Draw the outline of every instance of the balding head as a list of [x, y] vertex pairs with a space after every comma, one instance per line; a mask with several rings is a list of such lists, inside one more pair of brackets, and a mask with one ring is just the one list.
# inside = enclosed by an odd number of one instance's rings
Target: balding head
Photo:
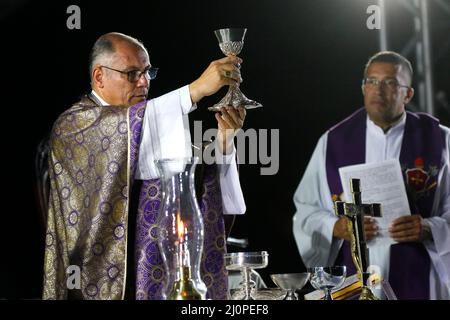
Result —
[[111, 105], [116, 105], [131, 106], [146, 99], [150, 83], [150, 76], [148, 72], [151, 66], [147, 51], [141, 42], [134, 38], [120, 33], [108, 33], [100, 37], [95, 43], [91, 52], [90, 59], [90, 72], [92, 89], [107, 103]]
[[91, 79], [92, 81], [92, 76], [95, 65], [109, 65], [117, 49], [117, 46], [134, 46], [139, 48], [146, 52], [147, 51], [142, 42], [137, 39], [122, 33], [115, 32], [111, 32], [100, 36], [94, 44], [91, 50], [89, 58], [89, 70]]

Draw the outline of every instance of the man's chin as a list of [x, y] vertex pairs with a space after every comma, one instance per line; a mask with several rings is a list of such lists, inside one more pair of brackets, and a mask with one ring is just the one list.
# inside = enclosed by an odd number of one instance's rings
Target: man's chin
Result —
[[386, 103], [385, 103], [381, 101], [375, 101], [370, 103], [370, 108], [371, 106], [372, 110], [383, 110], [387, 109], [387, 107]]
[[375, 105], [371, 104], [368, 108], [366, 106], [366, 110], [371, 120], [377, 122], [383, 119], [385, 115], [385, 110], [383, 106], [384, 105]]
[[381, 102], [371, 102], [368, 107], [366, 107], [367, 112], [373, 116], [383, 118], [386, 113], [388, 112], [389, 108], [387, 105]]
[[130, 101], [130, 106], [136, 105], [137, 104], [146, 100], [146, 96], [142, 95], [143, 96], [134, 96]]

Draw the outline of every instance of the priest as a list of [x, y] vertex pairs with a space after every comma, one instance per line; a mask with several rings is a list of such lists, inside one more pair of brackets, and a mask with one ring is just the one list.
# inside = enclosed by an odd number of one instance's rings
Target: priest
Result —
[[[108, 33], [100, 37], [93, 46], [90, 57], [91, 92], [59, 116], [53, 127], [50, 140], [49, 169], [51, 183], [46, 236], [43, 299], [160, 299], [165, 276], [161, 256], [154, 233], [161, 200], [161, 184], [154, 163], [155, 159], [191, 156], [191, 142], [187, 116], [201, 99], [216, 92], [224, 85], [238, 85], [242, 81], [238, 66], [242, 61], [237, 57], [228, 57], [212, 62], [199, 78], [187, 85], [155, 99], [146, 100], [151, 81], [156, 77], [157, 69], [151, 65], [148, 51], [139, 40], [120, 33]], [[218, 135], [214, 146], [218, 165], [204, 166], [199, 175], [200, 181], [197, 195], [205, 224], [205, 239], [201, 267], [201, 275], [207, 287], [207, 299], [226, 299], [228, 281], [223, 259], [226, 243], [224, 215], [243, 214], [246, 210], [236, 166], [233, 138], [236, 130], [242, 127], [246, 111], [242, 109], [223, 109], [215, 115], [218, 123]], [[80, 269], [80, 287], [69, 286], [70, 271]]]
[[[370, 263], [379, 267], [382, 277], [388, 281], [399, 299], [450, 299], [450, 172], [449, 166], [450, 130], [430, 115], [405, 111], [405, 105], [412, 99], [414, 92], [412, 85], [413, 70], [409, 61], [398, 53], [385, 51], [371, 57], [365, 67], [362, 88], [364, 99], [364, 108], [359, 109], [347, 118], [324, 133], [320, 139], [294, 196], [294, 201], [297, 209], [293, 223], [293, 231], [300, 254], [307, 267], [338, 265], [347, 265], [348, 275], [356, 272], [351, 258], [349, 242], [350, 236], [345, 217], [336, 217], [333, 210], [333, 202], [340, 199], [343, 191], [338, 172], [339, 168], [350, 165], [379, 162], [390, 159], [398, 159], [401, 165], [408, 195], [411, 212], [393, 221], [388, 233], [396, 243], [389, 246], [377, 245], [370, 241], [379, 236], [377, 222], [372, 218], [366, 218], [364, 226], [370, 252]], [[378, 295], [383, 298], [381, 290]]]

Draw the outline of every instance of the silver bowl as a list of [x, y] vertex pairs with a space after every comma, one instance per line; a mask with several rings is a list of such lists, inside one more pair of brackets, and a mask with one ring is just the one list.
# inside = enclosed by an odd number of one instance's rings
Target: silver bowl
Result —
[[310, 277], [310, 273], [306, 272], [304, 273], [298, 273], [276, 274], [272, 274], [271, 277], [272, 281], [280, 288], [288, 291], [284, 299], [285, 300], [298, 300], [298, 297], [294, 290], [299, 290], [303, 288], [308, 281]]
[[228, 253], [224, 255], [225, 265], [228, 270], [240, 270], [244, 268], [256, 269], [265, 268], [268, 264], [268, 255], [267, 251], [262, 251], [260, 252], [244, 252]]

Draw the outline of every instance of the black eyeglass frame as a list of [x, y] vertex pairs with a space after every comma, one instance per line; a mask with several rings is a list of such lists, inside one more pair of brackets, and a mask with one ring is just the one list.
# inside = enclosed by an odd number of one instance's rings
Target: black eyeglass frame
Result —
[[[159, 68], [155, 67], [148, 67], [143, 71], [137, 70], [125, 71], [116, 69], [103, 65], [101, 65], [101, 67], [114, 71], [127, 75], [127, 80], [132, 83], [139, 81], [139, 80], [143, 74], [145, 75], [148, 80], [153, 80], [156, 78]], [[138, 72], [138, 74], [135, 73]]]
[[385, 86], [390, 87], [391, 85], [387, 83], [386, 84], [386, 80], [390, 80], [394, 81], [393, 85], [397, 88], [399, 87], [402, 88], [406, 88], [408, 89], [412, 87], [404, 85], [399, 84], [397, 80], [395, 79], [387, 79], [381, 80], [370, 78], [365, 78], [363, 79], [362, 80], [362, 85], [367, 85], [367, 81], [369, 80], [375, 82], [372, 84], [373, 83], [369, 83], [369, 85], [375, 85], [377, 86], [381, 84], [382, 82]]

